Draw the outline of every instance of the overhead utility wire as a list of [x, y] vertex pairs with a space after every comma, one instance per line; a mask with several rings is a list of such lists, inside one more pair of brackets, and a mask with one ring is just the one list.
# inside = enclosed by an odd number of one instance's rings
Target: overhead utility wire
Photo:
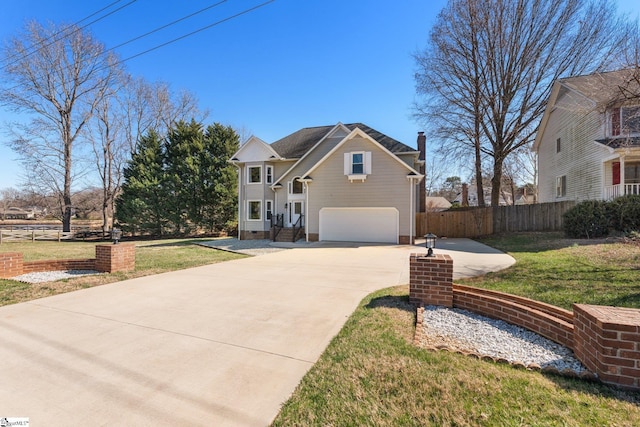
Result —
[[[32, 55], [41, 49], [49, 46], [60, 40], [77, 32], [129, 6], [139, 0], [131, 0], [126, 4], [80, 27], [76, 27], [72, 32], [62, 35], [61, 37], [55, 38], [59, 34], [63, 33], [80, 23], [118, 3], [123, 0], [118, 0], [71, 25], [67, 26], [48, 38], [54, 38], [51, 42], [47, 44], [39, 43], [39, 46], [31, 47], [31, 51], [21, 55], [21, 57], [13, 61], [6, 64], [1, 67], [3, 69]], [[10, 60], [19, 54], [16, 54], [9, 58]]]
[[[121, 60], [117, 61], [114, 65], [120, 64], [135, 58], [146, 54], [191, 36], [238, 17], [256, 10], [273, 2], [276, 0], [269, 0], [251, 8], [247, 9], [203, 27], [191, 32], [153, 47]], [[132, 41], [140, 38], [144, 36], [140, 36], [117, 46], [121, 46], [127, 44]], [[12, 89], [20, 86], [18, 85], [11, 88]], [[220, 3], [210, 6], [212, 7], [221, 3]], [[168, 24], [163, 27], [165, 27], [172, 24]], [[108, 51], [115, 48], [111, 48], [106, 51]], [[105, 66], [101, 69], [107, 68]], [[155, 33], [155, 30], [151, 31]]]
[[266, 5], [275, 1], [276, 0], [269, 0], [253, 7], [220, 20], [191, 32], [153, 47], [141, 52], [121, 60], [117, 61], [116, 65], [130, 60], [166, 46], [206, 30], [223, 23], [238, 17], [256, 10]]
[[217, 3], [213, 4], [169, 23], [162, 26], [156, 28], [146, 33], [119, 44], [106, 50], [105, 53], [116, 49], [148, 36], [178, 23], [185, 20], [211, 9], [217, 7], [228, 0], [222, 0]]

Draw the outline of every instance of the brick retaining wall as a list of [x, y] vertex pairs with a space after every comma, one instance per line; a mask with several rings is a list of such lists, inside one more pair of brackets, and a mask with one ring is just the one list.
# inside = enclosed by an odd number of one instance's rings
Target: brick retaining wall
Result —
[[52, 271], [77, 270], [94, 270], [111, 273], [119, 271], [130, 271], [135, 269], [135, 244], [106, 244], [96, 246], [96, 258], [92, 259], [76, 259], [54, 260], [24, 261], [22, 253], [14, 252], [0, 253], [0, 278], [9, 278], [28, 273]]
[[640, 389], [640, 310], [627, 308], [574, 304], [576, 335], [574, 351], [577, 357], [604, 382], [614, 384], [633, 389]]
[[44, 260], [24, 262], [22, 274], [38, 272], [56, 271], [75, 270], [96, 270], [96, 259], [68, 259], [66, 260]]
[[517, 325], [542, 335], [573, 350], [577, 358], [603, 382], [635, 390], [640, 390], [640, 310], [625, 308], [574, 304], [574, 312], [526, 298], [490, 290], [452, 284], [453, 263], [445, 254], [427, 258], [422, 254], [410, 254], [410, 303], [417, 305], [436, 305], [460, 308]]
[[532, 331], [562, 345], [572, 348], [574, 340], [573, 314], [569, 311], [533, 300], [503, 293], [465, 286], [453, 285], [453, 306], [493, 318], [497, 318]]

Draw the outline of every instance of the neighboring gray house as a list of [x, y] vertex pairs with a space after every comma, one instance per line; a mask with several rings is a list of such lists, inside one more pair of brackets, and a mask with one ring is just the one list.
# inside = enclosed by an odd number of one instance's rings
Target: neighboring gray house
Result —
[[538, 156], [539, 178], [538, 186], [539, 202], [598, 200], [606, 200], [626, 194], [640, 194], [640, 86], [638, 82], [638, 70], [630, 69], [561, 79], [555, 82], [533, 146]]
[[[361, 123], [304, 128], [269, 145], [253, 135], [229, 160], [239, 169], [239, 194], [238, 227], [240, 239], [273, 238], [276, 231], [290, 239], [306, 236], [306, 241], [353, 241], [362, 242], [413, 243], [415, 235], [415, 214], [424, 196], [421, 171], [425, 167], [420, 152]], [[418, 138], [424, 148], [424, 136], [421, 132]], [[285, 230], [295, 228], [295, 236]]]

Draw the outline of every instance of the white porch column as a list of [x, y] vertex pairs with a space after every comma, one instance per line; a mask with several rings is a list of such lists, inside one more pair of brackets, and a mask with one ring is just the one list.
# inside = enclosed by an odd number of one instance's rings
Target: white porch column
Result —
[[622, 196], [626, 195], [626, 190], [625, 169], [625, 156], [621, 154], [620, 159], [620, 179], [621, 189], [620, 196]]

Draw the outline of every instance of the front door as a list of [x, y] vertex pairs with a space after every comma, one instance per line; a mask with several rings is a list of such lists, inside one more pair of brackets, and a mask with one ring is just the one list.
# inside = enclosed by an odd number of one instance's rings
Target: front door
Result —
[[303, 208], [304, 202], [295, 200], [290, 202], [289, 217], [289, 226], [300, 225], [304, 223], [297, 224], [298, 220], [299, 220], [300, 216], [304, 214], [304, 210]]

